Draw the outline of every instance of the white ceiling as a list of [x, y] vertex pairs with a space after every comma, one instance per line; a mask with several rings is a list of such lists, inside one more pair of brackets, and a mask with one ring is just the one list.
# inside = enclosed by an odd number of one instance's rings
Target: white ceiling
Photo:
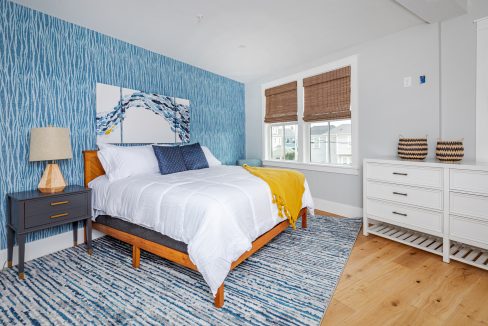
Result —
[[[242, 82], [248, 82], [266, 75], [277, 73], [282, 69], [295, 66], [318, 59], [332, 52], [393, 33], [424, 22], [392, 0], [113, 0], [15, 0], [15, 2], [136, 45]], [[198, 23], [197, 15], [204, 15], [203, 19]]]
[[421, 18], [427, 22], [432, 23], [438, 22], [462, 15], [467, 13], [467, 7], [468, 5], [467, 0], [394, 0]]

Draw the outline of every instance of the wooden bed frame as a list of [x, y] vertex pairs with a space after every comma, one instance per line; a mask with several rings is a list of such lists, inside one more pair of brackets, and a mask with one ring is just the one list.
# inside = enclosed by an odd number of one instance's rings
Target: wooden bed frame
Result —
[[[132, 245], [132, 264], [134, 268], [138, 268], [140, 264], [140, 249], [144, 250], [171, 261], [185, 267], [198, 271], [197, 267], [191, 261], [188, 254], [122, 231], [103, 225], [99, 223], [93, 222], [92, 227], [97, 230], [119, 240]], [[252, 244], [252, 248], [243, 254], [235, 261], [231, 264], [231, 271], [246, 259], [256, 252], [278, 235], [289, 227], [289, 222], [287, 220], [280, 223], [273, 228], [256, 239]], [[87, 188], [89, 182], [99, 176], [106, 174], [97, 156], [97, 150], [88, 150], [83, 152], [84, 160], [84, 183]], [[224, 283], [222, 283], [217, 292], [214, 303], [217, 308], [221, 308], [224, 304]], [[307, 228], [307, 208], [302, 208], [299, 214], [302, 218], [302, 228]]]

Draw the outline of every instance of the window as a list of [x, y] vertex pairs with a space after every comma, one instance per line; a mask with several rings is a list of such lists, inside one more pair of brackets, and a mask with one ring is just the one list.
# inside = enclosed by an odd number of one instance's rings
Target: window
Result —
[[271, 150], [270, 157], [275, 160], [297, 161], [297, 123], [292, 124], [288, 123], [289, 124], [272, 124], [270, 129], [271, 131]]
[[[350, 57], [339, 62], [314, 69], [283, 79], [289, 83], [270, 83], [271, 87], [263, 87], [266, 112], [265, 122], [265, 165], [285, 166], [291, 164], [299, 168], [326, 171], [357, 174], [356, 151], [357, 128], [355, 121], [357, 114], [356, 102], [353, 100], [357, 93], [356, 85], [357, 57]], [[354, 168], [349, 172], [343, 169]]]
[[352, 165], [352, 143], [351, 120], [339, 120], [337, 121], [330, 121], [310, 123], [310, 163], [329, 164]]

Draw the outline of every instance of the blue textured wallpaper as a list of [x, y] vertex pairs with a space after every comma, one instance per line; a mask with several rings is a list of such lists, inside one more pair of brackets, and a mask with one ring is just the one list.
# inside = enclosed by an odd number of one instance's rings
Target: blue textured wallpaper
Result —
[[[191, 139], [209, 147], [216, 156], [225, 163], [233, 163], [245, 155], [244, 85], [240, 83], [78, 26], [4, 0], [0, 0], [0, 196], [0, 249], [6, 248], [6, 207], [5, 203], [6, 193], [37, 188], [45, 164], [28, 162], [30, 128], [51, 125], [70, 128], [74, 156], [72, 160], [61, 161], [60, 165], [67, 182], [71, 184], [82, 184], [83, 176], [82, 150], [95, 148], [96, 141], [95, 124], [95, 91], [97, 82], [187, 99], [191, 100]], [[69, 230], [69, 226], [31, 234], [29, 241]]]

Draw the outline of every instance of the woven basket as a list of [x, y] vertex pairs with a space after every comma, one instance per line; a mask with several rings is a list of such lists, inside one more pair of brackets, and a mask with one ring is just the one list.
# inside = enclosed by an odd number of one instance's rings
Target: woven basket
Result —
[[450, 162], [454, 162], [461, 161], [464, 156], [464, 150], [463, 141], [448, 141], [438, 140], [436, 148], [436, 156], [438, 160], [443, 161]]
[[428, 151], [428, 145], [427, 138], [400, 138], [398, 146], [398, 156], [403, 159], [412, 160], [423, 160], [427, 157]]

